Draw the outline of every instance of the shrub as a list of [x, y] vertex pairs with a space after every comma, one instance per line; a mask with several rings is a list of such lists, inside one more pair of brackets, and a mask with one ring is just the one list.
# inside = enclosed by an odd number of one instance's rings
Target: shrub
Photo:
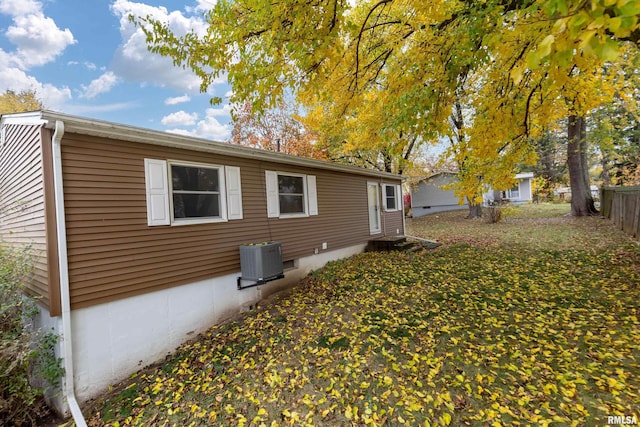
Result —
[[486, 217], [486, 221], [489, 223], [497, 223], [501, 221], [502, 217], [502, 208], [499, 206], [492, 205], [487, 208], [488, 215], [487, 213]]
[[[28, 250], [13, 251], [0, 247], [0, 379], [0, 419], [8, 425], [36, 425], [39, 419], [46, 415], [49, 411], [44, 402], [43, 395], [45, 387], [55, 390], [63, 373], [60, 360], [55, 357], [54, 349], [58, 336], [50, 332], [46, 333], [34, 328], [33, 321], [38, 312], [35, 301], [24, 294], [24, 282], [31, 272], [32, 264]], [[31, 378], [38, 378], [43, 387], [34, 387], [30, 381]]]

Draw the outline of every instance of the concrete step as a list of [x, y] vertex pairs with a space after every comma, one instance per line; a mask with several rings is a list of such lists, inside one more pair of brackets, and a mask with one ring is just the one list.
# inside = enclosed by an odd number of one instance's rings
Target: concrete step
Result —
[[389, 251], [393, 250], [397, 245], [402, 244], [407, 241], [405, 236], [387, 236], [385, 237], [369, 240], [367, 248], [367, 251]]

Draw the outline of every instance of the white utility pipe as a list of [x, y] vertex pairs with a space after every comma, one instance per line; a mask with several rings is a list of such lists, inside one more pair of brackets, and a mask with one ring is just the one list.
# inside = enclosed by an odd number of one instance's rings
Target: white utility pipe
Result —
[[405, 212], [404, 205], [404, 193], [402, 183], [400, 185], [400, 205], [399, 207], [402, 214], [402, 219], [403, 235], [405, 236], [407, 235], [406, 226]]
[[64, 396], [69, 406], [75, 424], [79, 427], [88, 427], [75, 396], [74, 382], [71, 315], [66, 233], [62, 166], [61, 143], [64, 132], [64, 122], [58, 119], [55, 124], [55, 129], [52, 139], [54, 185], [57, 238], [57, 242], [61, 304], [61, 312], [63, 336], [63, 355], [65, 374], [63, 389]]

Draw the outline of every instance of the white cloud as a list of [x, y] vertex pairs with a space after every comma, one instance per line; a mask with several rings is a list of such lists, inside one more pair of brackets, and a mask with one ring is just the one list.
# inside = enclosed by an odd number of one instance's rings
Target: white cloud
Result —
[[8, 40], [17, 47], [16, 52], [12, 54], [12, 63], [18, 65], [21, 69], [26, 70], [34, 66], [40, 66], [52, 61], [57, 57], [70, 45], [76, 42], [70, 29], [61, 30], [52, 19], [44, 16], [41, 3], [33, 0], [20, 1], [14, 0], [0, 0], [0, 12], [12, 16], [13, 24], [7, 29], [5, 34]]
[[[88, 61], [85, 61], [81, 63], [78, 61], [72, 60], [67, 62], [67, 65], [72, 66], [76, 66], [81, 65], [85, 67], [87, 69], [91, 71], [95, 71], [97, 68], [96, 64], [93, 63]], [[101, 67], [102, 71], [105, 67]]]
[[74, 103], [65, 104], [65, 112], [71, 114], [79, 115], [83, 115], [107, 112], [120, 111], [133, 108], [137, 106], [137, 101], [130, 102], [124, 102], [105, 104], [95, 105], [73, 104]]
[[0, 0], [0, 13], [13, 16], [41, 13], [42, 9], [42, 6], [40, 2], [33, 0]]
[[225, 115], [222, 112], [227, 106], [220, 109], [216, 109], [210, 108], [206, 110], [206, 117], [202, 120], [198, 121], [194, 130], [174, 129], [168, 130], [167, 132], [190, 136], [199, 137], [219, 141], [225, 141], [229, 139], [231, 135], [232, 126], [229, 124], [222, 124], [217, 118]]
[[176, 97], [168, 98], [164, 101], [165, 105], [175, 105], [181, 103], [189, 102], [191, 99], [191, 97], [185, 94], [186, 95]]
[[185, 7], [185, 9], [189, 12], [201, 12], [199, 13], [205, 12], [213, 8], [217, 2], [217, 0], [197, 0], [197, 5], [194, 7]]
[[42, 9], [42, 2], [34, 0], [0, 0], [0, 13], [11, 16], [13, 21], [12, 25], [8, 27], [5, 34], [8, 40], [16, 46], [16, 50], [8, 53], [0, 48], [0, 91], [12, 90], [17, 91], [34, 91], [46, 108], [59, 108], [72, 97], [70, 88], [66, 86], [59, 87], [46, 83], [42, 83], [26, 72], [30, 67], [43, 65], [52, 61], [63, 52], [68, 45], [75, 43], [72, 33], [67, 29], [63, 30], [59, 29], [53, 20], [44, 16]]
[[45, 107], [54, 109], [58, 108], [71, 98], [71, 91], [68, 87], [64, 86], [60, 88], [50, 84], [42, 84], [34, 77], [26, 74], [23, 70], [9, 65], [3, 59], [8, 55], [0, 49], [0, 91], [3, 92], [9, 89], [19, 92], [22, 91], [35, 91], [38, 97], [43, 103]]
[[198, 5], [197, 9], [204, 11], [210, 10], [211, 9], [217, 4], [217, 0], [197, 0]]
[[207, 24], [201, 16], [186, 16], [180, 11], [169, 12], [165, 7], [157, 7], [125, 0], [115, 0], [111, 6], [111, 10], [120, 19], [120, 30], [122, 42], [114, 56], [113, 69], [126, 80], [148, 83], [164, 87], [169, 87], [189, 93], [195, 93], [199, 91], [200, 85], [200, 79], [191, 71], [173, 65], [171, 59], [148, 51], [145, 36], [141, 29], [134, 26], [129, 20], [129, 16], [145, 17], [149, 16], [166, 23], [175, 34], [182, 35], [193, 30], [198, 34], [206, 33]]
[[192, 137], [197, 136], [192, 132], [184, 129], [180, 129], [176, 128], [177, 129], [170, 129], [166, 130], [167, 133], [178, 134], [176, 135], [190, 136]]
[[232, 109], [231, 105], [227, 104], [226, 104], [219, 108], [211, 108], [207, 109], [207, 116], [214, 117], [225, 117], [230, 118]]
[[198, 118], [198, 113], [191, 113], [191, 114], [181, 110], [177, 112], [170, 114], [166, 116], [161, 119], [161, 124], [167, 126], [193, 126]]
[[90, 99], [95, 97], [100, 94], [108, 92], [112, 89], [111, 88], [117, 84], [119, 79], [113, 72], [107, 71], [98, 78], [94, 80], [87, 86], [81, 85], [83, 92], [79, 97]]

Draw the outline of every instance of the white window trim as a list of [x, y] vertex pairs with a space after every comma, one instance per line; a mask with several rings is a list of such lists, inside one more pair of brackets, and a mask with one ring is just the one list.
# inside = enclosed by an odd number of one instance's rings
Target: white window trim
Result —
[[[401, 192], [400, 185], [392, 184], [382, 184], [382, 197], [383, 201], [382, 205], [385, 212], [396, 212], [401, 210]], [[391, 187], [395, 189], [394, 190], [395, 208], [391, 209], [387, 207], [387, 187]]]
[[[378, 182], [372, 181], [367, 181], [367, 212], [369, 224], [369, 229], [370, 235], [374, 235], [382, 233], [382, 228], [381, 201], [381, 195], [380, 190], [381, 186]], [[371, 206], [369, 198], [369, 188], [372, 187], [375, 189], [374, 193], [376, 197], [376, 200], [374, 200], [374, 205], [376, 209], [377, 224], [376, 228], [371, 222], [371, 216], [370, 208]]]
[[[265, 172], [267, 212], [269, 218], [279, 218], [283, 219], [292, 218], [303, 218], [318, 215], [316, 176], [282, 171], [273, 171], [267, 170]], [[278, 175], [286, 176], [301, 177], [303, 182], [303, 190], [304, 194], [303, 201], [304, 213], [281, 213], [279, 198], [280, 194], [278, 186]]]
[[517, 183], [518, 189], [518, 197], [514, 197], [512, 196], [512, 192], [513, 188], [508, 189], [507, 192], [507, 199], [511, 199], [520, 200], [521, 198], [522, 189], [521, 188], [521, 182], [520, 179]]
[[[224, 166], [204, 163], [177, 161], [173, 160], [167, 160], [168, 166], [167, 177], [169, 184], [169, 195], [171, 222], [171, 226], [176, 226], [192, 224], [200, 224], [207, 223], [224, 222], [228, 221], [227, 216], [227, 202], [225, 181], [226, 177]], [[217, 169], [219, 182], [220, 217], [186, 218], [174, 218], [173, 189], [173, 182], [171, 172], [172, 165], [178, 166], [213, 169]]]
[[[145, 158], [145, 180], [147, 203], [147, 210], [148, 226], [164, 225], [179, 226], [196, 224], [227, 222], [231, 220], [243, 219], [241, 175], [239, 167], [184, 161], [151, 159]], [[200, 167], [212, 169], [217, 169], [219, 180], [220, 217], [196, 218], [174, 218], [173, 195], [171, 172], [171, 165], [191, 167]], [[162, 167], [164, 186], [150, 189], [151, 182], [151, 166]], [[227, 180], [232, 178], [237, 180], [237, 188], [227, 188]], [[157, 208], [162, 205], [165, 215], [158, 219], [157, 214]], [[154, 196], [156, 201], [155, 206], [152, 202]], [[233, 197], [233, 202], [229, 201]], [[156, 207], [156, 211], [151, 210]], [[162, 203], [159, 202], [162, 197]]]
[[[302, 178], [303, 186], [303, 203], [304, 213], [284, 213], [280, 212], [279, 217], [283, 218], [309, 217], [308, 199], [308, 195], [307, 182], [306, 175], [297, 173], [293, 173], [277, 172], [277, 176], [287, 176], [298, 177]], [[278, 189], [278, 206], [279, 204], [279, 199], [280, 193]]]

